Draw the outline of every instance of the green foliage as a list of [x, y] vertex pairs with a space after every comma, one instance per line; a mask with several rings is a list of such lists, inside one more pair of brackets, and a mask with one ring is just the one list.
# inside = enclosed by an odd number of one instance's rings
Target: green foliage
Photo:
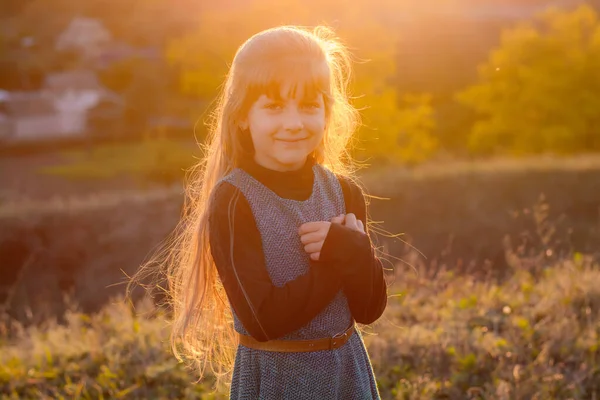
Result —
[[260, 7], [262, 3], [258, 2], [251, 7], [247, 5], [240, 5], [235, 9], [218, 9], [210, 10], [201, 14], [194, 29], [179, 37], [175, 37], [168, 40], [165, 55], [168, 62], [180, 70], [180, 89], [183, 94], [197, 97], [212, 102], [223, 82], [236, 50], [251, 35], [262, 29], [270, 27], [266, 14], [263, 19], [256, 17], [263, 11]]
[[208, 99], [216, 97], [219, 86], [223, 83], [227, 70], [227, 60], [232, 58], [231, 48], [226, 48], [224, 43], [207, 40], [206, 25], [200, 24], [202, 31], [196, 32], [170, 42], [166, 51], [166, 58], [170, 64], [179, 68], [180, 72], [180, 89], [182, 93]]
[[423, 162], [431, 158], [436, 152], [438, 145], [437, 139], [432, 134], [435, 128], [434, 111], [431, 105], [431, 97], [426, 95], [416, 96], [411, 96], [407, 95], [403, 99], [400, 109], [398, 111], [398, 123], [400, 130], [398, 135], [396, 151], [400, 159], [405, 162], [411, 163], [418, 163]]
[[151, 183], [164, 183], [168, 184], [182, 179], [185, 173], [194, 163], [194, 148], [188, 143], [183, 143], [162, 137], [148, 138], [137, 144], [117, 144], [95, 147], [89, 150], [81, 150], [69, 152], [64, 154], [65, 163], [41, 168], [38, 173], [60, 176], [76, 180], [127, 178], [137, 180], [140, 185]]
[[589, 6], [582, 6], [571, 12], [562, 12], [553, 8], [541, 14], [532, 22], [525, 23], [504, 33], [500, 47], [491, 53], [489, 60], [479, 69], [480, 82], [456, 95], [459, 101], [477, 111], [483, 117], [475, 125], [468, 143], [469, 150], [478, 153], [492, 153], [496, 151], [515, 154], [548, 152], [561, 153], [581, 152], [600, 149], [600, 140], [596, 129], [600, 120], [600, 73], [600, 24], [596, 12]]
[[[130, 130], [142, 131], [146, 129], [148, 120], [155, 116], [176, 115], [183, 117], [189, 116], [179, 110], [173, 110], [172, 103], [177, 100], [171, 96], [171, 88], [177, 80], [177, 73], [165, 63], [133, 57], [116, 62], [99, 72], [99, 77], [103, 85], [121, 96], [118, 102], [123, 103], [123, 111], [122, 120]], [[111, 134], [99, 128], [98, 134], [107, 136]]]
[[363, 125], [358, 132], [358, 144], [355, 153], [359, 159], [371, 157], [383, 157], [398, 163], [416, 164], [428, 160], [436, 152], [438, 145], [437, 141], [433, 134], [435, 126], [434, 111], [430, 104], [431, 97], [426, 95], [405, 95], [400, 103], [397, 99], [397, 93], [392, 88], [388, 87], [378, 92], [369, 94], [357, 101], [357, 107], [362, 110]]

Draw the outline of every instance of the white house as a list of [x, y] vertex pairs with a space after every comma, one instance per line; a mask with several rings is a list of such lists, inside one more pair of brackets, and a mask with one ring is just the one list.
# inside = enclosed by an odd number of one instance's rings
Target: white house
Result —
[[41, 90], [29, 92], [4, 92], [4, 96], [0, 100], [4, 105], [0, 110], [0, 116], [0, 140], [7, 142], [19, 142], [33, 140], [81, 136], [86, 134], [88, 111], [99, 103], [101, 99], [109, 96], [108, 91], [100, 84], [94, 71], [80, 70], [48, 74]]

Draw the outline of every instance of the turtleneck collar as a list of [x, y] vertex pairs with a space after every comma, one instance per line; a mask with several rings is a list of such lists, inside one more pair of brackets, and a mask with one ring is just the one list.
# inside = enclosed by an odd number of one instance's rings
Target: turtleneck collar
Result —
[[278, 171], [267, 168], [257, 163], [251, 155], [241, 160], [240, 167], [264, 185], [281, 197], [298, 200], [304, 200], [310, 196], [314, 180], [313, 168], [315, 161], [313, 157], [309, 156], [303, 166], [297, 170], [287, 171]]

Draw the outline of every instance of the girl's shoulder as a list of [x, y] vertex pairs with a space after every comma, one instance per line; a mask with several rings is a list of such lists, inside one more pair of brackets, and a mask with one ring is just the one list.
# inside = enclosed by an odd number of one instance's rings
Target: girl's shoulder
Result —
[[237, 203], [246, 201], [245, 197], [239, 188], [227, 180], [219, 180], [215, 185], [211, 191], [208, 207], [208, 211], [212, 214], [224, 209], [227, 210], [232, 202], [233, 200]]
[[234, 185], [226, 180], [219, 180], [212, 189], [210, 195], [211, 201], [221, 201], [230, 199], [239, 192], [239, 189]]
[[356, 213], [356, 210], [365, 207], [365, 192], [361, 184], [355, 179], [349, 176], [339, 174], [335, 174], [340, 184], [344, 198], [344, 201], [346, 205], [346, 209]]
[[339, 182], [343, 192], [344, 192], [344, 195], [349, 194], [353, 196], [358, 196], [358, 195], [362, 196], [364, 194], [364, 190], [362, 185], [359, 181], [352, 177], [340, 174], [334, 174]]
[[244, 172], [241, 168], [235, 168], [224, 176], [217, 180], [211, 191], [210, 199], [224, 200], [228, 200], [232, 198], [241, 194], [241, 191], [235, 183], [241, 179]]
[[324, 165], [317, 163], [313, 164], [321, 169], [324, 173], [329, 175], [331, 177], [335, 177], [340, 184], [346, 198], [350, 195], [354, 197], [358, 195], [362, 196], [365, 191], [361, 183], [355, 178], [351, 176], [333, 172], [329, 168]]

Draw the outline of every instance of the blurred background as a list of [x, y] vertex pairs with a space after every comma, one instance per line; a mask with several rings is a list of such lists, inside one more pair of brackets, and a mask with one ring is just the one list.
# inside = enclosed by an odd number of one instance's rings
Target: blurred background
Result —
[[[391, 298], [373, 338], [366, 338], [384, 398], [539, 398], [598, 398], [600, 394], [600, 271], [600, 1], [559, 0], [354, 0], [278, 0], [142, 0], [3, 0], [0, 6], [0, 327], [0, 392], [21, 398], [87, 397], [92, 398], [209, 398], [203, 385], [191, 385], [160, 339], [166, 338], [156, 322], [141, 320], [113, 303], [124, 291], [124, 282], [174, 228], [181, 212], [184, 172], [198, 160], [206, 133], [204, 122], [237, 48], [252, 34], [281, 24], [330, 25], [357, 58], [351, 91], [364, 119], [351, 152], [365, 166], [358, 174], [372, 196], [370, 208], [376, 243], [385, 254]], [[78, 371], [69, 369], [74, 359], [81, 365]], [[114, 352], [101, 351], [111, 342]]]

